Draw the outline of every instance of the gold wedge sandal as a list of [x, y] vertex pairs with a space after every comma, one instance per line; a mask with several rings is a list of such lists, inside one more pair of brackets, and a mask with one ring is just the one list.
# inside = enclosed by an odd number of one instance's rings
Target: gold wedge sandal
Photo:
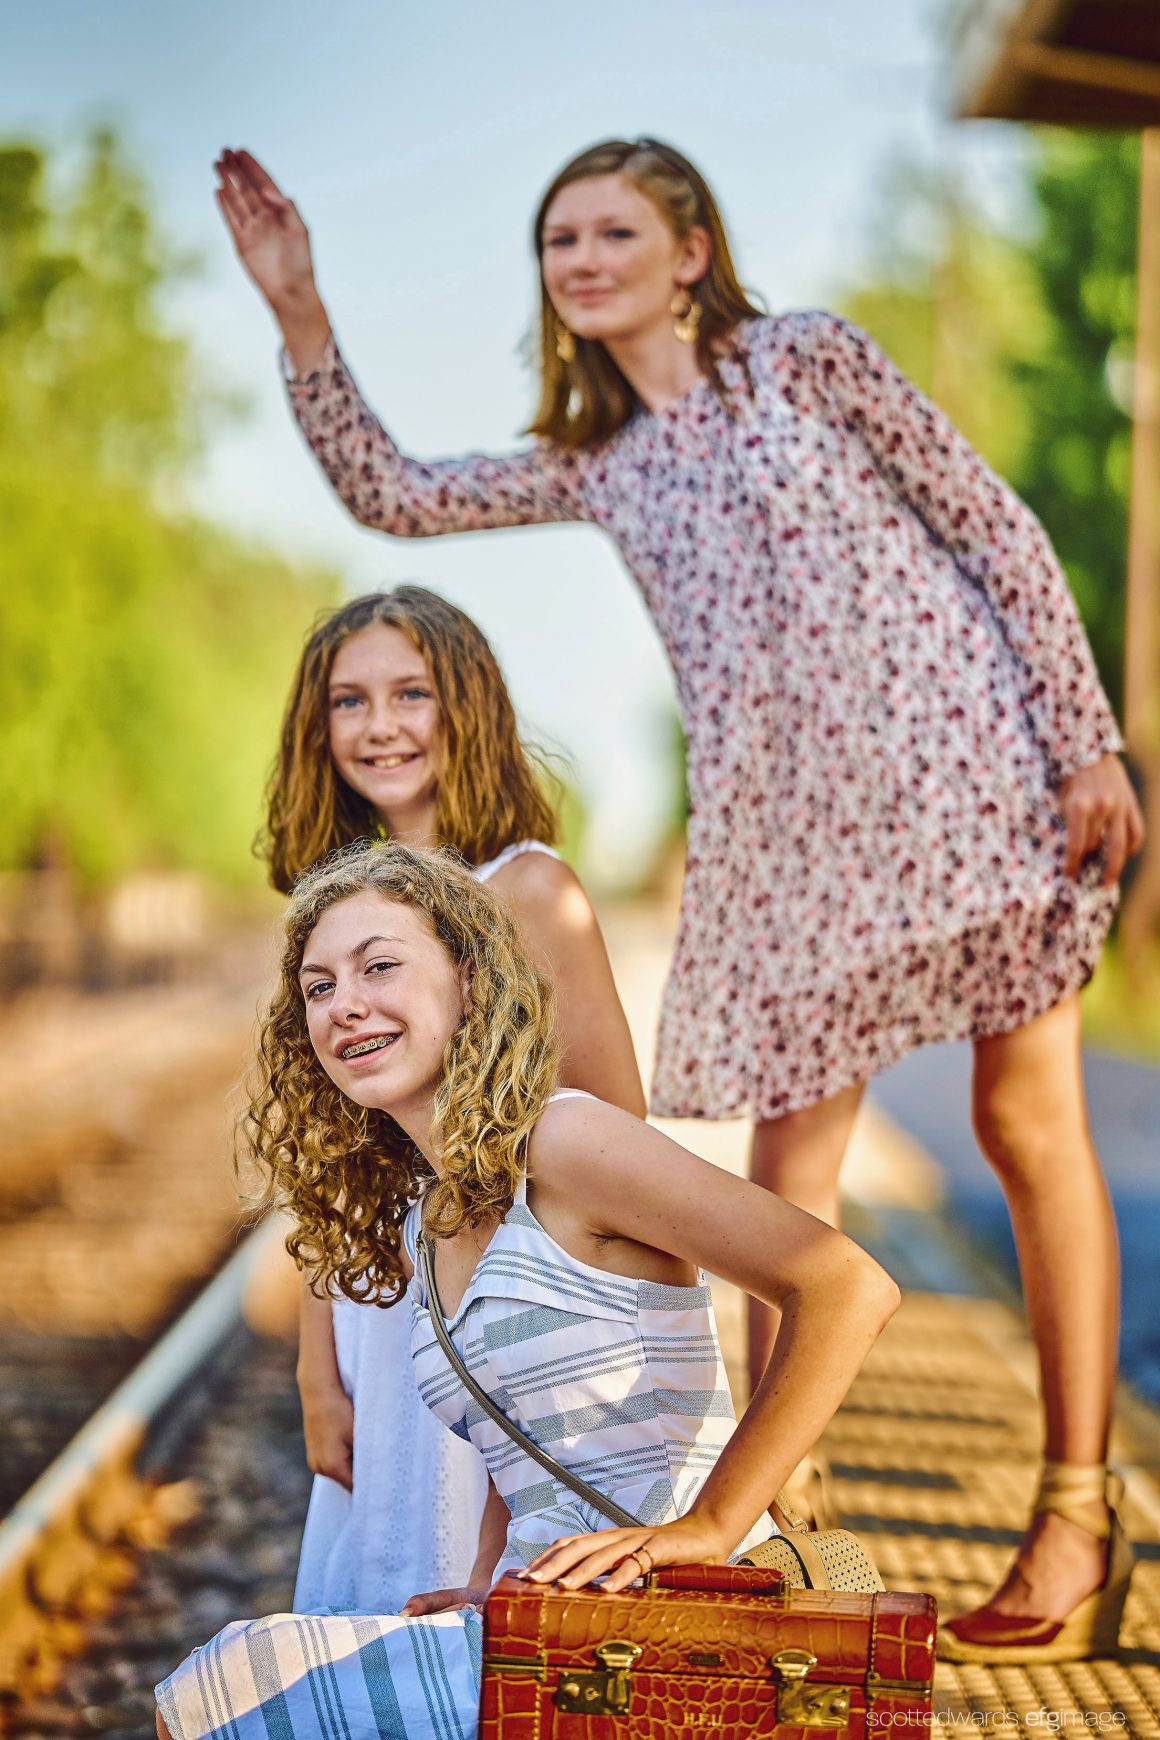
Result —
[[[944, 1660], [992, 1665], [1050, 1663], [1111, 1656], [1117, 1652], [1120, 1626], [1135, 1560], [1115, 1510], [1123, 1495], [1123, 1481], [1103, 1465], [1082, 1466], [1048, 1461], [1044, 1468], [1033, 1514], [1058, 1513], [1108, 1544], [1107, 1568], [1103, 1582], [1062, 1621], [1013, 1616], [983, 1605], [940, 1628], [938, 1654]], [[1107, 1503], [1108, 1514], [1092, 1514], [1092, 1507]]]

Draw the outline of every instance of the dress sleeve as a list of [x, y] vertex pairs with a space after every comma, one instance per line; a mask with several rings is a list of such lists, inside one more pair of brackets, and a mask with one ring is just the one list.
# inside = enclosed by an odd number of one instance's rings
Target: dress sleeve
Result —
[[1025, 672], [1024, 702], [1058, 781], [1123, 744], [1075, 605], [1047, 535], [1035, 515], [987, 465], [938, 408], [920, 393], [863, 331], [834, 316], [819, 313], [790, 317], [790, 352], [850, 429], [861, 437], [876, 468], [986, 595], [1011, 649]]
[[332, 339], [319, 369], [304, 379], [288, 379], [289, 400], [303, 434], [340, 499], [357, 521], [396, 536], [415, 537], [585, 518], [577, 462], [573, 455], [544, 442], [505, 456], [469, 455], [462, 458], [423, 463], [402, 454], [363, 399]]

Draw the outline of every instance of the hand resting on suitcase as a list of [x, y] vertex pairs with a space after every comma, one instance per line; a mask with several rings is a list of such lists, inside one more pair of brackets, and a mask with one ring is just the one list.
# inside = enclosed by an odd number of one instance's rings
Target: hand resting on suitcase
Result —
[[768, 1367], [744, 1415], [686, 1515], [652, 1527], [608, 1529], [565, 1537], [540, 1553], [522, 1573], [527, 1579], [575, 1588], [604, 1577], [603, 1589], [616, 1593], [658, 1565], [726, 1562], [765, 1511], [768, 1499], [825, 1428], [899, 1299], [897, 1286], [862, 1249], [823, 1223], [762, 1188], [711, 1165], [638, 1119], [588, 1096], [550, 1103], [532, 1133], [528, 1153], [528, 1206], [555, 1243], [590, 1266], [672, 1285], [687, 1284], [705, 1270], [780, 1309], [782, 1325]]

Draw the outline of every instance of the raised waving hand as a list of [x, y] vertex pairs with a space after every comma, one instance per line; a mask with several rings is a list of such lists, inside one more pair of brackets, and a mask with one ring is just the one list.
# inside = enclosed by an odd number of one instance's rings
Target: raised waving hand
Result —
[[218, 181], [214, 194], [241, 263], [270, 308], [282, 330], [288, 352], [297, 374], [304, 375], [319, 367], [330, 332], [329, 320], [316, 288], [308, 231], [293, 202], [283, 194], [274, 180], [249, 152], [225, 150], [214, 165]]

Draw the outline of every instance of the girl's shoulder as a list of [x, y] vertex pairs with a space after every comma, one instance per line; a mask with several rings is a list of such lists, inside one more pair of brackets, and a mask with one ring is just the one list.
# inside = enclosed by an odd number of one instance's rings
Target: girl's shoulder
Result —
[[614, 1128], [630, 1115], [582, 1089], [558, 1088], [547, 1100], [529, 1136], [527, 1155], [527, 1173], [534, 1173], [538, 1179], [550, 1178], [560, 1168], [566, 1175], [573, 1166], [578, 1154], [586, 1151], [603, 1132]]
[[805, 361], [823, 361], [840, 353], [847, 355], [870, 347], [869, 336], [855, 324], [832, 311], [814, 308], [794, 310], [742, 322], [735, 331], [739, 349], [753, 359], [795, 358]]
[[590, 911], [590, 902], [577, 875], [554, 850], [540, 842], [521, 842], [476, 871], [477, 878], [490, 882], [495, 892], [518, 909], [523, 918], [551, 920]]
[[840, 316], [824, 309], [811, 308], [788, 310], [772, 314], [755, 316], [741, 321], [732, 329], [731, 340], [735, 352], [740, 355], [759, 355], [803, 344], [809, 344], [831, 332], [850, 328], [849, 324]]
[[558, 864], [563, 861], [553, 847], [538, 839], [525, 839], [511, 843], [491, 859], [475, 867], [474, 877], [481, 882], [488, 882], [499, 873], [511, 871], [510, 875], [505, 874], [505, 880], [511, 880], [512, 876], [523, 876], [530, 871], [535, 872], [536, 864], [527, 862], [541, 857]]

